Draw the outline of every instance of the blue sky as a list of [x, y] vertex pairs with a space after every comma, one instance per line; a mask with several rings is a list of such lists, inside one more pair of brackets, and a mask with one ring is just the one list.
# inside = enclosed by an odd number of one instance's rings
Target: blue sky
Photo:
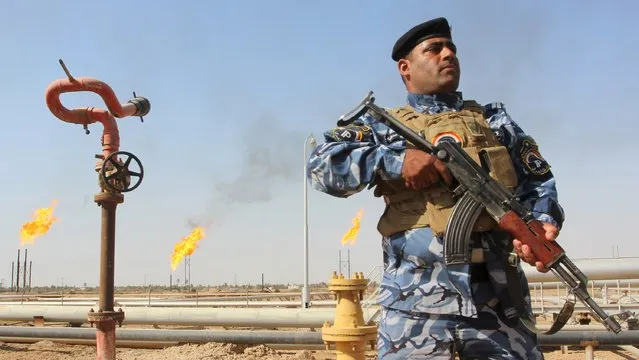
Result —
[[[309, 132], [318, 137], [373, 89], [380, 105], [393, 106], [405, 103], [405, 93], [390, 54], [395, 39], [412, 26], [432, 17], [447, 16], [452, 25], [462, 67], [461, 92], [482, 103], [503, 101], [513, 118], [538, 141], [556, 176], [560, 197], [568, 217], [559, 240], [572, 258], [611, 256], [614, 245], [626, 256], [639, 256], [639, 243], [635, 241], [637, 165], [636, 118], [639, 34], [637, 2], [617, 1], [608, 6], [592, 1], [539, 2], [515, 5], [507, 1], [483, 1], [481, 6], [469, 1], [303, 2], [299, 1], [131, 2], [52, 2], [4, 0], [0, 17], [0, 80], [3, 127], [0, 144], [5, 177], [0, 206], [0, 276], [7, 285], [19, 245], [19, 229], [35, 209], [59, 200], [56, 214], [60, 219], [47, 235], [28, 245], [34, 285], [98, 283], [100, 212], [92, 197], [98, 189], [94, 155], [100, 152], [101, 125], [92, 125], [87, 136], [80, 127], [57, 120], [45, 106], [44, 91], [49, 83], [64, 76], [57, 59], [62, 58], [74, 76], [93, 76], [108, 83], [124, 103], [133, 91], [150, 99], [153, 108], [143, 124], [136, 118], [119, 119], [121, 149], [137, 154], [145, 167], [146, 177], [138, 190], [128, 193], [117, 214], [116, 283], [120, 285], [150, 283], [168, 284], [172, 246], [190, 231], [190, 221], [214, 222], [190, 261], [193, 284], [259, 283], [263, 272], [267, 282], [302, 283], [303, 146]], [[353, 271], [366, 272], [381, 262], [380, 238], [375, 228], [383, 204], [366, 191], [349, 199], [336, 199], [312, 190], [309, 194], [310, 282], [325, 281], [337, 266], [339, 250], [350, 250]], [[365, 209], [357, 244], [343, 247], [339, 241], [359, 209]], [[61, 98], [67, 107], [104, 106], [94, 94], [66, 94]], [[184, 279], [181, 265], [172, 278]]]

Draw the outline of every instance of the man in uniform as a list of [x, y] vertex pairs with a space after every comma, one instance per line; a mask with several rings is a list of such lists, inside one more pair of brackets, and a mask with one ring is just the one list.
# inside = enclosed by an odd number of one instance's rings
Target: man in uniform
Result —
[[[378, 303], [381, 307], [377, 346], [378, 359], [453, 359], [456, 351], [462, 359], [543, 359], [534, 334], [518, 320], [522, 315], [532, 318], [528, 285], [519, 262], [502, 254], [513, 253], [542, 272], [548, 271], [534, 257], [529, 248], [498, 229], [495, 222], [484, 214], [476, 222], [472, 236], [472, 259], [470, 264], [446, 266], [443, 259], [444, 229], [454, 201], [442, 185], [452, 181], [449, 169], [435, 157], [421, 151], [369, 114], [365, 114], [351, 125], [335, 128], [324, 133], [325, 141], [314, 149], [307, 164], [308, 175], [315, 189], [336, 197], [347, 197], [367, 188], [375, 188], [374, 195], [384, 199], [386, 206], [377, 227], [382, 236], [384, 271]], [[521, 201], [544, 226], [548, 241], [554, 241], [564, 220], [564, 213], [558, 202], [555, 180], [534, 139], [512, 120], [502, 103], [483, 105], [463, 99], [459, 90], [460, 68], [448, 21], [444, 18], [437, 18], [416, 26], [398, 39], [391, 53], [407, 90], [407, 106], [386, 110], [431, 142], [456, 141], [478, 162], [487, 161], [491, 166], [491, 175], [518, 195]], [[514, 273], [525, 314], [518, 312], [512, 289], [515, 284], [505, 276], [509, 265]]]

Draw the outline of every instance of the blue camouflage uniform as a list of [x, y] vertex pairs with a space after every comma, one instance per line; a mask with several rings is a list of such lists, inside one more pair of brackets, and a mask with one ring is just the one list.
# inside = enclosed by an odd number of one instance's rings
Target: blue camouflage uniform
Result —
[[[483, 248], [487, 278], [471, 281], [470, 265], [446, 266], [443, 260], [443, 239], [433, 235], [429, 228], [416, 228], [382, 238], [384, 270], [378, 302], [382, 309], [378, 338], [378, 359], [422, 358], [427, 359], [452, 359], [456, 350], [462, 358], [501, 359], [544, 359], [537, 345], [535, 336], [519, 324], [508, 320], [504, 314], [514, 310], [509, 300], [502, 259], [490, 250], [503, 243], [505, 235], [497, 230], [474, 235], [474, 247]], [[307, 166], [307, 174], [314, 188], [335, 197], [347, 197], [372, 186], [377, 178], [388, 180], [400, 179], [406, 141], [386, 125], [366, 114], [349, 126], [332, 128], [324, 134], [325, 142], [318, 145], [311, 154]], [[541, 156], [535, 145], [531, 152], [530, 145], [536, 143], [510, 117], [502, 103], [485, 105], [485, 117], [501, 144], [508, 148], [517, 173], [519, 185], [516, 191], [521, 200], [532, 212], [536, 219], [561, 227], [565, 214], [558, 202], [555, 180], [546, 161]], [[459, 111], [463, 105], [462, 94], [446, 95], [425, 95], [408, 93], [407, 103], [418, 111], [432, 114], [449, 111]], [[532, 314], [528, 286], [521, 265], [517, 264], [527, 310]]]

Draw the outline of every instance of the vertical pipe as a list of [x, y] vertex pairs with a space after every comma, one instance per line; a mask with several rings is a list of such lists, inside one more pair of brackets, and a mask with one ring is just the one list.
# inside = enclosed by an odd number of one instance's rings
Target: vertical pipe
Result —
[[544, 314], [544, 283], [539, 283], [539, 291], [541, 298], [541, 313]]
[[347, 249], [347, 268], [348, 278], [352, 277], [351, 276], [351, 271], [350, 254], [350, 249]]
[[11, 291], [13, 291], [14, 285], [14, 270], [15, 264], [12, 260], [11, 273]]
[[117, 312], [114, 311], [114, 284], [115, 250], [116, 210], [118, 204], [123, 202], [123, 196], [118, 193], [103, 192], [95, 196], [95, 200], [101, 207], [101, 236], [99, 297], [98, 310], [97, 314], [91, 309], [89, 316], [89, 320], [95, 323], [96, 331], [96, 346], [97, 360], [115, 360], [115, 331], [116, 321], [119, 322], [123, 320], [124, 314], [121, 310]]
[[594, 349], [593, 345], [586, 345], [585, 350], [585, 359], [588, 360], [594, 360]]
[[98, 322], [96, 325], [97, 332], [96, 337], [97, 360], [116, 360], [115, 351], [115, 321], [111, 319]]
[[184, 280], [185, 292], [188, 287], [188, 285], [190, 282], [187, 275], [187, 264], [189, 257], [190, 256], [186, 256], [184, 260], [184, 276], [185, 282]]
[[22, 283], [23, 292], [26, 288], [27, 270], [27, 263], [28, 249], [25, 249], [24, 257], [23, 274], [23, 285]]
[[32, 282], [32, 261], [30, 261], [29, 264], [29, 275], [28, 288], [30, 292], [31, 290]]
[[18, 249], [18, 256], [16, 264], [16, 292], [19, 292], [20, 284], [19, 286], [20, 276], [20, 249]]
[[621, 311], [621, 301], [620, 303], [621, 295], [620, 284], [620, 280], [616, 280], [617, 288], [617, 299], [618, 311]]
[[99, 300], [99, 309], [103, 311], [113, 311], [114, 295], [114, 268], [115, 246], [115, 222], [116, 224], [115, 212], [117, 204], [112, 201], [105, 201], [101, 203], [102, 207], [102, 226], [100, 277]]

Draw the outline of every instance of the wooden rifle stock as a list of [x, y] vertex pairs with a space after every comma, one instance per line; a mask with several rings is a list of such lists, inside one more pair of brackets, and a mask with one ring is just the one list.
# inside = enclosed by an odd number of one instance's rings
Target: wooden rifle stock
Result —
[[514, 211], [508, 211], [499, 219], [499, 227], [509, 233], [515, 239], [530, 247], [531, 251], [538, 261], [542, 263], [548, 270], [564, 256], [565, 252], [561, 246], [557, 242], [547, 240], [546, 235], [546, 231], [543, 227], [542, 223], [536, 220], [533, 220], [527, 223], [522, 220]]

